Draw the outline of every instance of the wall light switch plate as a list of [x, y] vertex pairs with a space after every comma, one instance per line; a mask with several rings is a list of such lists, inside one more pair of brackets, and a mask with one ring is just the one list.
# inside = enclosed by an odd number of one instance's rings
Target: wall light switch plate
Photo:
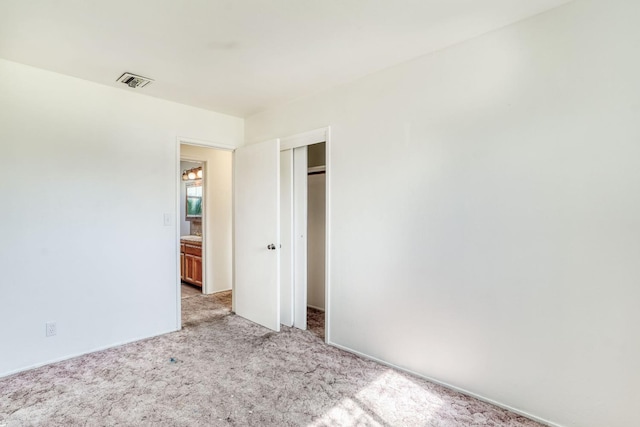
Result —
[[164, 226], [172, 226], [173, 224], [173, 215], [170, 213], [164, 213]]
[[56, 336], [57, 332], [57, 324], [54, 322], [47, 322], [49, 323], [45, 323], [45, 333], [46, 337]]

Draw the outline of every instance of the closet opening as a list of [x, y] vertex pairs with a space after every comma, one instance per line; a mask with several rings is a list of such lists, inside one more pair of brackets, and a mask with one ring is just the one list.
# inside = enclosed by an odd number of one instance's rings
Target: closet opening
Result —
[[326, 265], [325, 261], [326, 245], [325, 239], [326, 233], [326, 143], [319, 143], [307, 146], [307, 328], [322, 339], [325, 340], [325, 277]]
[[322, 340], [326, 341], [327, 306], [326, 301], [327, 290], [326, 229], [327, 192], [326, 173], [326, 142], [313, 142], [283, 149], [280, 154], [281, 180], [281, 250], [280, 280], [281, 284], [280, 301], [280, 320], [283, 325], [303, 329], [308, 329]]

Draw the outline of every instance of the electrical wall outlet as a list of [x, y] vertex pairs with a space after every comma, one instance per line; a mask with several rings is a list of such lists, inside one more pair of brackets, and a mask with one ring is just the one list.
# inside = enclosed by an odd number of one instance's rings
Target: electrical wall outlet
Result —
[[55, 336], [57, 333], [57, 324], [54, 322], [49, 322], [45, 324], [45, 331], [46, 337], [48, 337]]

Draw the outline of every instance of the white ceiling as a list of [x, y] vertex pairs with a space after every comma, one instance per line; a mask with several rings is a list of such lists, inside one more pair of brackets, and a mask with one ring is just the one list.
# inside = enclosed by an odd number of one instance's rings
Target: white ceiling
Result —
[[156, 82], [142, 89], [136, 89], [140, 93], [233, 115], [245, 117], [275, 105], [331, 87], [509, 24], [568, 2], [570, 0], [128, 0], [1, 0], [0, 5], [0, 57], [107, 85], [133, 90], [114, 80], [126, 71], [153, 78]]

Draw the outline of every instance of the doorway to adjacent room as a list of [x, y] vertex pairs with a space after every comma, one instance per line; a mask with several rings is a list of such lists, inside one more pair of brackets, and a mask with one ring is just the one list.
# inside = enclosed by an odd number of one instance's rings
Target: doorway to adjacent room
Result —
[[233, 185], [232, 179], [233, 153], [230, 149], [207, 146], [200, 143], [180, 140], [178, 145], [179, 169], [178, 178], [177, 211], [179, 215], [178, 237], [177, 241], [179, 257], [178, 265], [179, 273], [178, 281], [180, 314], [179, 324], [182, 325], [194, 313], [184, 313], [190, 308], [199, 307], [193, 300], [186, 300], [195, 297], [215, 294], [223, 305], [228, 303], [231, 311], [233, 275], [232, 255], [233, 251], [232, 227], [233, 223], [232, 193]]

